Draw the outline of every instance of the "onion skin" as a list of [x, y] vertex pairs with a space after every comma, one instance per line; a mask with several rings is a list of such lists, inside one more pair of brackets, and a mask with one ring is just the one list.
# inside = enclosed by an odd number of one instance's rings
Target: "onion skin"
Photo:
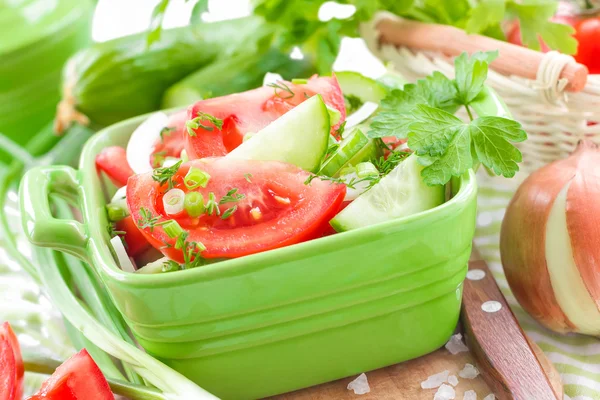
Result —
[[577, 157], [570, 157], [550, 164], [531, 174], [521, 185], [515, 194], [508, 207], [502, 224], [500, 242], [501, 258], [507, 280], [517, 300], [528, 313], [546, 327], [559, 332], [575, 331], [576, 327], [564, 313], [558, 303], [553, 290], [547, 266], [545, 251], [546, 230], [549, 214], [555, 199], [563, 188], [576, 175]]
[[567, 214], [567, 226], [572, 246], [574, 259], [586, 287], [591, 297], [600, 309], [600, 223], [597, 218], [600, 217], [600, 152], [597, 146], [591, 142], [585, 141], [579, 144], [577, 151], [570, 157], [576, 160], [579, 173], [575, 174], [567, 194], [566, 210]]

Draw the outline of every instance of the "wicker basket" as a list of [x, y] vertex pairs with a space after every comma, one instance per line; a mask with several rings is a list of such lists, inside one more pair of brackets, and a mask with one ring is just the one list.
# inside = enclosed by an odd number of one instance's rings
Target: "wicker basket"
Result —
[[462, 30], [447, 26], [421, 23], [402, 19], [392, 14], [382, 12], [370, 23], [362, 26], [361, 33], [371, 51], [383, 61], [392, 63], [395, 69], [411, 81], [424, 77], [438, 70], [450, 77], [454, 75], [452, 58], [464, 51], [471, 53], [477, 51], [499, 50], [499, 57], [492, 63], [487, 82], [502, 96], [516, 119], [521, 123], [528, 134], [528, 140], [518, 145], [523, 154], [522, 171], [529, 173], [547, 163], [565, 157], [573, 151], [579, 139], [588, 138], [600, 144], [600, 75], [588, 75], [586, 67], [576, 63], [572, 57], [553, 52], [544, 54], [514, 45], [478, 35], [468, 35]]

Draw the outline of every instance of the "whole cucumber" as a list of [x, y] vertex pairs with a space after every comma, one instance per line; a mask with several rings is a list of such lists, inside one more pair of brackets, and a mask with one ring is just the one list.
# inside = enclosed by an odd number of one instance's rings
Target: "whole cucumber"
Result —
[[292, 59], [288, 55], [276, 49], [271, 49], [263, 53], [252, 52], [239, 54], [233, 57], [224, 57], [188, 76], [168, 89], [164, 94], [162, 108], [169, 108], [185, 106], [204, 98], [221, 96], [252, 89], [262, 85], [264, 75], [268, 72], [278, 73], [288, 80], [295, 78], [307, 78], [316, 72], [315, 65], [306, 57], [300, 60]]
[[161, 39], [148, 47], [146, 43], [146, 32], [94, 44], [73, 56], [66, 65], [63, 74], [63, 98], [58, 108], [56, 129], [60, 132], [74, 122], [104, 126], [138, 115], [159, 109], [164, 91], [170, 86], [201, 67], [209, 64], [218, 58], [230, 56], [241, 50], [258, 49], [270, 36], [272, 31], [260, 17], [249, 17], [241, 19], [187, 26], [163, 31]]

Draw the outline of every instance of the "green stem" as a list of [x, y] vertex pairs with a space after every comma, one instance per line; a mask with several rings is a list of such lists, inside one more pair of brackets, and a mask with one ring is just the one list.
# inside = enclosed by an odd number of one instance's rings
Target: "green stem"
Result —
[[[111, 391], [115, 394], [123, 396], [133, 400], [163, 400], [168, 399], [162, 393], [155, 389], [135, 384], [128, 383], [120, 380], [107, 378]], [[57, 368], [62, 364], [62, 361], [45, 357], [35, 354], [24, 352], [23, 355], [24, 368], [28, 372], [50, 375], [54, 373]]]
[[470, 119], [470, 121], [473, 121], [474, 119], [471, 111], [468, 105], [465, 105], [466, 110]]

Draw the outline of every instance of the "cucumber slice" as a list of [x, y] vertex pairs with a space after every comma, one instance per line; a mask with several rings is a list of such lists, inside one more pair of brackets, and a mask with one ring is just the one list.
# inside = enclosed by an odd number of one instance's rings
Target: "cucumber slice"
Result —
[[381, 147], [377, 145], [374, 140], [367, 137], [363, 130], [357, 128], [344, 138], [340, 144], [338, 149], [325, 161], [319, 171], [319, 175], [325, 175], [333, 177], [338, 177], [341, 170], [347, 166], [352, 165], [356, 165], [361, 162], [375, 159], [382, 155]]
[[330, 221], [331, 226], [338, 232], [351, 230], [398, 218], [404, 217], [433, 208], [443, 203], [445, 198], [445, 189], [444, 185], [428, 186], [424, 183], [420, 174], [423, 167], [418, 163], [416, 155], [411, 155], [368, 191], [360, 196]]
[[353, 96], [358, 98], [363, 103], [368, 101], [378, 103], [386, 96], [386, 88], [378, 82], [359, 73], [351, 71], [344, 71], [335, 73], [344, 96]]
[[377, 81], [379, 83], [389, 90], [398, 89], [402, 89], [407, 82], [405, 78], [403, 77], [397, 72], [393, 70], [388, 70], [385, 74], [378, 78]]
[[296, 165], [305, 170], [313, 172], [318, 170], [321, 162], [326, 153], [329, 144], [330, 130], [329, 112], [320, 95], [315, 95], [280, 117], [264, 128], [231, 152], [225, 157], [237, 159], [269, 160], [286, 162]]

